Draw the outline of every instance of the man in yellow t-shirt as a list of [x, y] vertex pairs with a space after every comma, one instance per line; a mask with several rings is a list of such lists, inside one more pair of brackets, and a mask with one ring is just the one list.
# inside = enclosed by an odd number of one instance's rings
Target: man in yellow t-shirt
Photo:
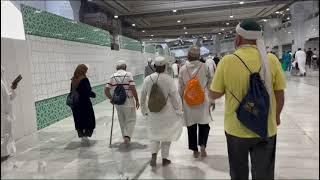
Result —
[[[274, 179], [274, 169], [276, 141], [277, 127], [280, 123], [280, 115], [284, 102], [284, 90], [286, 87], [285, 77], [282, 71], [280, 63], [276, 56], [271, 53], [267, 54], [262, 37], [262, 31], [260, 26], [257, 22], [250, 20], [245, 20], [236, 27], [237, 36], [235, 44], [237, 49], [233, 54], [227, 55], [220, 61], [210, 88], [210, 95], [211, 99], [217, 99], [225, 94], [225, 116], [224, 127], [227, 140], [229, 162], [230, 168], [230, 175], [232, 179], [249, 179], [248, 156], [250, 154], [253, 179]], [[260, 75], [270, 96], [270, 107], [268, 119], [268, 138], [266, 142], [255, 133], [246, 127], [238, 120], [236, 111], [239, 106], [237, 99], [241, 101], [248, 92], [250, 71], [245, 66], [245, 65], [253, 72], [258, 72], [261, 66], [261, 71]]]

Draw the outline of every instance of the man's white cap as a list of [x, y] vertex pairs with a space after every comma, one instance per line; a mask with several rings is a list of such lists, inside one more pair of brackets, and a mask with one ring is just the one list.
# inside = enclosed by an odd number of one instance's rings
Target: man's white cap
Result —
[[157, 66], [163, 66], [167, 64], [168, 63], [168, 59], [162, 56], [159, 56], [155, 58], [154, 64]]
[[121, 60], [120, 60], [116, 62], [116, 66], [120, 66], [128, 64], [125, 62], [127, 61]]

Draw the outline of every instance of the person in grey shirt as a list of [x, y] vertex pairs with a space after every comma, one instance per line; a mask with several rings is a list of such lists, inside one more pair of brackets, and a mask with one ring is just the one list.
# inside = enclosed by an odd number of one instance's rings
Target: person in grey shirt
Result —
[[153, 62], [152, 59], [153, 58], [149, 58], [147, 63], [145, 67], [145, 70], [144, 77], [146, 77], [155, 72], [155, 70], [154, 66], [152, 62]]

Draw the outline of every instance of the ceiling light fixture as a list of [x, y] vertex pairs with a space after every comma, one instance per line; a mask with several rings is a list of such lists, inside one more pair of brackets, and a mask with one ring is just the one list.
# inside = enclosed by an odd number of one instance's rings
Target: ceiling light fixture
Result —
[[289, 11], [291, 9], [287, 8], [286, 11]]
[[177, 9], [173, 9], [172, 12], [176, 13], [177, 11]]
[[148, 40], [152, 41], [152, 39], [150, 39]]
[[182, 28], [185, 29], [187, 29], [187, 27]]
[[143, 34], [145, 31], [146, 30], [142, 30]]
[[224, 31], [223, 27], [221, 30]]
[[290, 34], [292, 32], [289, 31], [288, 33]]
[[277, 11], [274, 13], [278, 14], [281, 12]]
[[119, 17], [116, 15], [114, 15], [114, 18], [117, 19]]
[[264, 22], [268, 21], [266, 20], [268, 19], [263, 19]]
[[155, 36], [153, 35], [152, 33], [151, 37]]
[[180, 21], [182, 20], [177, 20], [178, 23], [182, 22]]
[[231, 24], [227, 22], [226, 25], [227, 25]]
[[221, 32], [217, 33], [220, 35], [221, 35]]
[[188, 32], [183, 33], [186, 34], [188, 34]]
[[290, 20], [290, 17], [287, 17], [287, 20]]
[[232, 15], [230, 15], [230, 18], [234, 18], [234, 16]]
[[134, 27], [137, 25], [133, 24], [131, 25]]
[[244, 4], [244, 2], [242, 1], [240, 1], [239, 4]]

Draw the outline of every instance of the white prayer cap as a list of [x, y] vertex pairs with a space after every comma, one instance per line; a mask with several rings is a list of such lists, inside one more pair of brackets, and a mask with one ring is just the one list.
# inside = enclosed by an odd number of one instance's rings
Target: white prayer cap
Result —
[[118, 67], [119, 66], [126, 65], [127, 64], [126, 61], [122, 60], [120, 60], [116, 62], [116, 66]]
[[168, 59], [162, 56], [159, 56], [155, 58], [154, 64], [157, 66], [163, 66], [167, 64], [168, 63]]

